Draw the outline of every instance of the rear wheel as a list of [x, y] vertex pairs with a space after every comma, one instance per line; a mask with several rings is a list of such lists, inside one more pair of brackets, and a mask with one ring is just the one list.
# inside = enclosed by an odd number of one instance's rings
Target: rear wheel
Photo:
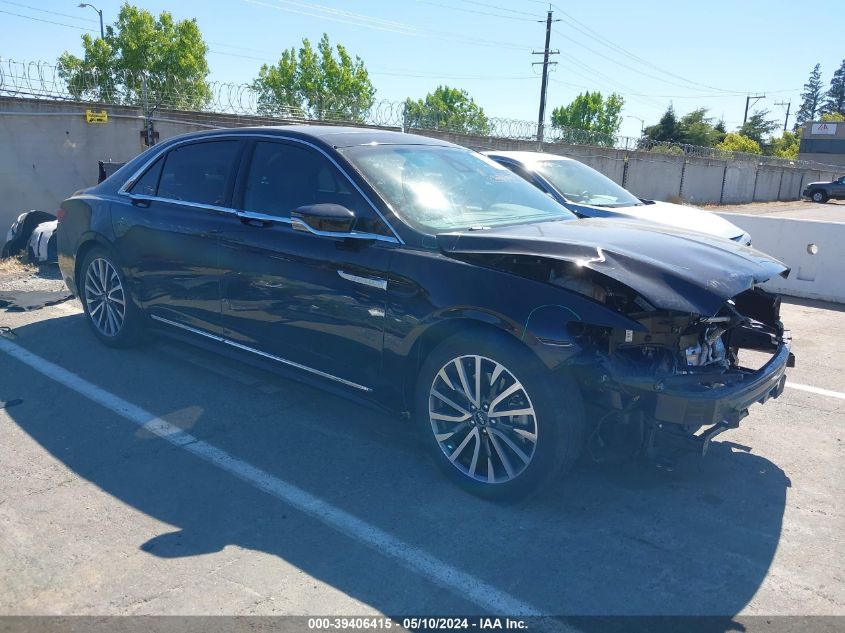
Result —
[[819, 203], [824, 203], [828, 200], [828, 196], [824, 191], [820, 190], [816, 190], [812, 192], [811, 197], [812, 201]]
[[115, 259], [105, 248], [97, 247], [87, 253], [83, 262], [79, 279], [80, 297], [87, 320], [96, 337], [107, 345], [114, 347], [126, 347], [139, 343], [143, 332], [143, 318], [139, 310], [132, 301], [127, 288], [125, 277]]
[[436, 348], [425, 361], [418, 380], [416, 410], [434, 458], [447, 476], [469, 492], [487, 498], [514, 499], [539, 491], [562, 470], [571, 466], [581, 451], [584, 419], [580, 390], [568, 374], [555, 373], [553, 377], [526, 348], [505, 336], [478, 332], [467, 332], [452, 337]]

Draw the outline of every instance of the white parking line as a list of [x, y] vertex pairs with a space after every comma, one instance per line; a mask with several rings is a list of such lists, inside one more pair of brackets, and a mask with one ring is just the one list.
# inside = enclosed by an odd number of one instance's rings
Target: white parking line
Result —
[[492, 612], [528, 616], [543, 615], [539, 609], [417, 548], [305, 491], [183, 431], [179, 428], [143, 409], [136, 406], [8, 340], [0, 337], [0, 350], [42, 374], [171, 443], [212, 464], [286, 503], [343, 534], [370, 547], [423, 577], [454, 592], [458, 596]]
[[787, 381], [785, 386], [791, 388], [834, 398], [845, 399], [845, 393], [825, 389], [802, 384]]

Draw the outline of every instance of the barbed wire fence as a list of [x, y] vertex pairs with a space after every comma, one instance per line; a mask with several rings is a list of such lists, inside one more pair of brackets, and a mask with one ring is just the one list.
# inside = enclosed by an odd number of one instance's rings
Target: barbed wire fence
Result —
[[[143, 109], [145, 118], [155, 120], [155, 112], [170, 111], [193, 114], [200, 125], [204, 119], [217, 122], [207, 127], [222, 127], [226, 125], [308, 123], [351, 124], [412, 131], [436, 131], [506, 140], [533, 141], [537, 138], [537, 122], [510, 118], [488, 117], [480, 124], [467, 125], [465, 121], [456, 120], [452, 112], [426, 111], [424, 116], [410, 116], [406, 101], [377, 100], [366, 103], [338, 99], [333, 95], [298, 94], [264, 90], [252, 84], [210, 81], [189, 82], [141, 73], [121, 72], [100, 73], [93, 69], [71, 69], [55, 63], [0, 58], [0, 96], [29, 99], [137, 107]], [[544, 126], [544, 144], [565, 144], [732, 161], [746, 161], [783, 167], [828, 168], [820, 163], [738, 152], [728, 152], [714, 148], [628, 136], [604, 134], [589, 130]]]

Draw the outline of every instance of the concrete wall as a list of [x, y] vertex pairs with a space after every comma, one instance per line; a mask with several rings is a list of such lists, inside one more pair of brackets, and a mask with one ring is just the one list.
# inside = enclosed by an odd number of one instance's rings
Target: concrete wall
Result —
[[692, 158], [687, 160], [680, 197], [691, 204], [719, 204], [721, 196], [723, 179], [725, 175], [725, 162]]
[[[97, 160], [127, 161], [145, 148], [140, 141], [143, 122], [138, 108], [0, 97], [0, 235], [19, 213], [32, 208], [53, 212], [62, 200], [76, 191], [97, 182]], [[742, 203], [754, 200], [787, 200], [799, 198], [803, 184], [813, 181], [831, 179], [837, 174], [833, 172], [792, 168], [775, 168], [750, 162], [730, 162], [658, 153], [546, 142], [541, 150], [575, 158], [591, 166], [641, 197], [662, 200], [683, 200], [693, 204], [716, 203]], [[155, 126], [161, 140], [179, 134], [216, 127], [279, 124], [278, 120], [258, 117], [172, 111], [161, 111], [156, 114]], [[504, 139], [426, 130], [413, 132], [443, 139], [478, 150], [491, 149], [536, 151], [538, 146], [535, 140]], [[109, 111], [109, 121], [104, 124], [86, 123], [85, 109]]]
[[646, 152], [632, 152], [628, 157], [628, 171], [624, 186], [636, 196], [642, 198], [661, 200], [665, 201], [678, 199], [680, 195], [681, 176], [684, 165], [683, 161], [671, 156], [654, 155]]
[[723, 217], [751, 234], [755, 248], [781, 260], [792, 269], [787, 279], [778, 277], [766, 283], [764, 287], [774, 292], [798, 297], [845, 303], [845, 250], [841, 246], [845, 241], [845, 223], [799, 220], [752, 215], [721, 213]]

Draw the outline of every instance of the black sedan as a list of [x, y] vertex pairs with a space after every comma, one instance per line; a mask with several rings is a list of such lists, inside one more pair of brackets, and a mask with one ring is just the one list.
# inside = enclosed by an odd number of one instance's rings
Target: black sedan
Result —
[[[103, 344], [118, 347], [136, 344], [154, 327], [275, 368], [416, 419], [444, 473], [474, 493], [491, 497], [514, 497], [535, 490], [572, 464], [587, 445], [592, 453], [617, 443], [652, 457], [688, 448], [703, 454], [714, 435], [737, 424], [752, 404], [781, 394], [790, 360], [789, 337], [779, 319], [779, 300], [756, 286], [772, 276], [789, 272], [783, 264], [751, 248], [699, 234], [598, 219], [581, 219], [507, 169], [481, 155], [446, 142], [400, 133], [356, 128], [294, 126], [211, 131], [173, 138], [149, 149], [95, 187], [81, 191], [62, 203], [58, 240], [60, 267], [69, 289], [80, 296], [90, 327]], [[740, 348], [766, 351], [769, 359], [755, 369], [740, 363]]]

